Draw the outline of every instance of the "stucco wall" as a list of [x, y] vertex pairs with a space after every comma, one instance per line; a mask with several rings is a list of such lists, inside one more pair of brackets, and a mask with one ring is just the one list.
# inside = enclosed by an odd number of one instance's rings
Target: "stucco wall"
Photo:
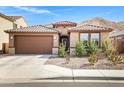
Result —
[[75, 55], [75, 50], [76, 42], [80, 41], [79, 40], [79, 33], [77, 32], [71, 32], [70, 35], [70, 55]]
[[[0, 50], [2, 50], [2, 44], [5, 43], [9, 43], [9, 35], [8, 34], [4, 32], [4, 30], [13, 29], [13, 23], [13, 22], [12, 22], [9, 20], [0, 16]], [[27, 25], [23, 18], [21, 18], [17, 20], [14, 22], [15, 23], [17, 24], [18, 28], [20, 28], [20, 26], [24, 27], [28, 26]]]
[[61, 31], [61, 35], [68, 35], [67, 29], [65, 28], [59, 28], [57, 29]]
[[79, 33], [77, 32], [71, 32], [70, 35], [70, 47], [73, 47], [71, 48], [75, 47], [77, 41], [78, 43], [79, 39]]
[[9, 41], [9, 35], [8, 34], [4, 32], [4, 30], [11, 29], [13, 29], [13, 23], [10, 21], [2, 17], [0, 17], [0, 50], [2, 50], [2, 43], [8, 43]]
[[102, 46], [102, 42], [104, 39], [109, 38], [109, 32], [102, 32], [100, 36], [101, 36], [101, 48]]
[[59, 45], [59, 35], [57, 34], [53, 34], [53, 39], [54, 43], [53, 41], [53, 47], [58, 47]]
[[18, 28], [20, 28], [20, 26], [25, 27], [27, 27], [28, 26], [24, 19], [22, 18], [17, 19], [14, 23], [16, 23]]
[[72, 27], [74, 26], [57, 26], [55, 27], [59, 30], [61, 30], [61, 35], [68, 35], [68, 31], [67, 28]]

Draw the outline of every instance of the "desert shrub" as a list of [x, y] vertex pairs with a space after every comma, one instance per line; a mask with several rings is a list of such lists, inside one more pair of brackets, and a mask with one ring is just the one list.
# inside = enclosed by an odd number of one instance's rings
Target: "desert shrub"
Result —
[[95, 42], [95, 41], [92, 40], [88, 42], [87, 43], [86, 51], [88, 55], [92, 55], [97, 53], [98, 47]]
[[115, 65], [120, 62], [124, 60], [124, 56], [115, 54], [112, 54], [108, 56], [108, 60], [114, 64]]
[[80, 41], [76, 43], [75, 52], [76, 56], [80, 57], [83, 56], [84, 46], [83, 45], [83, 41]]
[[68, 64], [70, 60], [70, 56], [67, 52], [65, 55], [65, 63]]
[[104, 53], [110, 62], [115, 65], [120, 62], [124, 59], [124, 56], [120, 55], [117, 54], [117, 50], [115, 46], [114, 48], [114, 45], [109, 41], [111, 40], [105, 39], [104, 39], [102, 43], [102, 49]]
[[67, 54], [65, 50], [65, 46], [62, 44], [60, 44], [59, 47], [58, 51], [59, 57], [66, 57]]
[[104, 55], [104, 51], [103, 53], [101, 48], [99, 48], [96, 54], [96, 57], [97, 55], [98, 59], [102, 59], [106, 58], [105, 53]]
[[96, 55], [93, 54], [89, 56], [88, 60], [91, 65], [94, 65], [97, 61], [98, 63], [98, 59]]
[[108, 39], [104, 39], [102, 43], [102, 50], [105, 54], [107, 56], [114, 54], [116, 51], [116, 49], [113, 45]]

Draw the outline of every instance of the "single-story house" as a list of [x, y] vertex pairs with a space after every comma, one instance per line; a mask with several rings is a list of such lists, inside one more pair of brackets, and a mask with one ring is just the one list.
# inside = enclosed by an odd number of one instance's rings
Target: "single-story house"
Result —
[[124, 53], [124, 30], [120, 31], [117, 31], [112, 34], [109, 36], [111, 41], [113, 44], [117, 49], [119, 53]]
[[66, 47], [66, 49], [70, 50], [70, 54], [74, 54], [74, 49], [77, 41], [82, 40], [86, 40], [88, 41], [92, 39], [96, 40], [99, 47], [103, 46], [102, 45], [101, 41], [103, 41], [101, 40], [109, 35], [109, 34], [113, 29], [105, 27], [97, 26], [93, 25], [89, 25], [87, 24], [78, 26], [77, 23], [68, 21], [62, 21], [54, 23], [47, 25], [40, 25], [32, 26], [21, 28], [13, 29], [9, 30], [5, 30], [6, 33], [9, 33], [9, 53], [14, 54], [58, 54], [58, 48], [60, 43], [63, 43]]

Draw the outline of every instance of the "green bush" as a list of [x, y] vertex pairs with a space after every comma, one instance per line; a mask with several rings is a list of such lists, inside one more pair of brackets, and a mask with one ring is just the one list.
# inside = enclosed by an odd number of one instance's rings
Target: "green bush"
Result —
[[67, 54], [65, 50], [65, 46], [62, 44], [59, 45], [59, 50], [58, 51], [59, 57], [66, 57], [66, 53]]
[[84, 42], [80, 41], [76, 43], [75, 52], [76, 56], [80, 57], [83, 56], [84, 46], [83, 47], [83, 43]]
[[97, 61], [98, 63], [98, 59], [96, 55], [93, 54], [89, 56], [88, 60], [91, 65], [94, 65]]
[[88, 55], [92, 55], [97, 53], [98, 47], [95, 42], [96, 41], [90, 40], [92, 41], [87, 42], [86, 51]]

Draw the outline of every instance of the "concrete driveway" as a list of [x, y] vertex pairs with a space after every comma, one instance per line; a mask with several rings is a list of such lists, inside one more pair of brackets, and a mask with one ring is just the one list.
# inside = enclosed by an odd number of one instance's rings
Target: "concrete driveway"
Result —
[[[0, 79], [8, 79], [10, 78], [15, 80], [16, 79], [29, 79], [34, 78], [32, 79], [46, 78], [59, 77], [68, 76], [72, 76], [72, 71], [69, 69], [64, 68], [64, 69], [60, 67], [61, 68], [54, 66], [48, 65], [44, 65], [44, 63], [48, 60], [51, 55], [15, 55], [11, 56], [0, 56]], [[58, 70], [59, 68], [59, 72]]]

